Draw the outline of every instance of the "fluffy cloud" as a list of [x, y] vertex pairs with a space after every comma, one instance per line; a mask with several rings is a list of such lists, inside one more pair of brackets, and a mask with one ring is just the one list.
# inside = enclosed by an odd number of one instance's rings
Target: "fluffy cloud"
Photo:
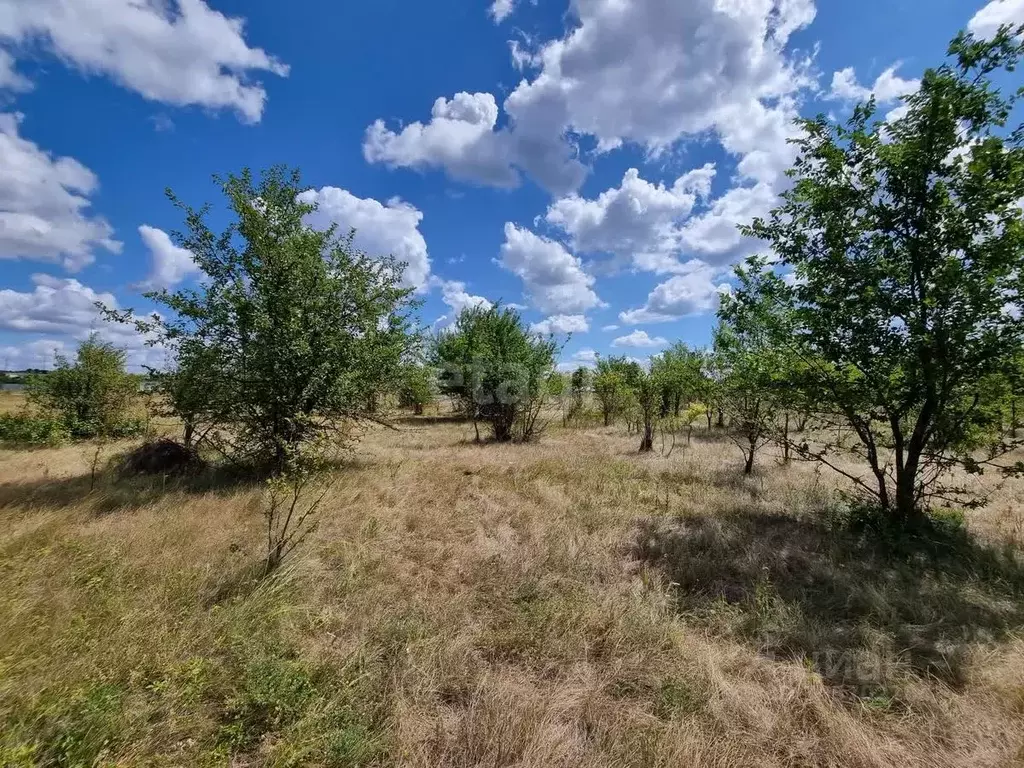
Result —
[[916, 92], [920, 86], [920, 81], [916, 79], [903, 79], [895, 73], [900, 63], [896, 63], [880, 74], [870, 88], [859, 84], [853, 67], [848, 67], [833, 74], [829, 97], [849, 101], [865, 101], [872, 96], [881, 104], [894, 102], [904, 95]]
[[259, 121], [267, 95], [259, 82], [250, 82], [250, 74], [261, 71], [286, 76], [289, 68], [259, 48], [252, 48], [244, 41], [244, 20], [224, 16], [200, 0], [98, 0], [87, 2], [70, 0], [0, 0], [0, 41], [16, 46], [40, 42], [65, 62], [88, 74], [101, 73], [148, 99], [174, 105], [197, 105], [213, 109], [232, 108], [247, 122]]
[[608, 189], [592, 201], [574, 194], [560, 199], [551, 205], [546, 214], [546, 221], [567, 233], [575, 250], [583, 252], [605, 252], [624, 258], [631, 258], [636, 266], [654, 271], [672, 271], [677, 263], [674, 253], [678, 250], [680, 239], [679, 222], [688, 217], [698, 199], [707, 197], [715, 171], [713, 164], [707, 164], [680, 177], [669, 187], [644, 180], [635, 167], [627, 170], [619, 187]]
[[629, 140], [655, 150], [668, 146], [683, 135], [699, 133], [715, 127], [721, 109], [791, 93], [806, 80], [799, 64], [789, 60], [783, 51], [791, 33], [813, 21], [815, 10], [812, 0], [764, 0], [748, 3], [695, 0], [683, 4], [675, 0], [621, 0], [615, 3], [590, 1], [571, 4], [579, 23], [563, 38], [546, 43], [538, 53], [542, 71], [532, 82], [520, 84], [504, 105], [516, 124], [552, 122], [560, 134], [566, 129], [594, 136], [607, 149]]
[[602, 327], [601, 331], [607, 332], [619, 330], [619, 326], [616, 324], [610, 324]]
[[630, 334], [616, 338], [612, 343], [612, 347], [623, 347], [650, 348], [667, 345], [668, 341], [662, 337], [650, 337], [644, 330], [636, 330]]
[[24, 92], [32, 89], [32, 83], [25, 77], [16, 71], [14, 58], [6, 51], [0, 48], [0, 91], [7, 90], [15, 92]]
[[492, 302], [484, 297], [467, 293], [465, 282], [457, 281], [447, 281], [433, 278], [431, 284], [440, 288], [443, 302], [449, 307], [450, 311], [436, 320], [434, 326], [450, 326], [462, 311], [467, 308], [478, 307], [488, 309], [493, 306]]
[[586, 348], [579, 350], [573, 354], [571, 360], [559, 362], [557, 368], [560, 372], [567, 373], [572, 372], [581, 367], [594, 368], [599, 354], [594, 349]]
[[526, 295], [537, 309], [545, 313], [579, 313], [602, 304], [592, 287], [595, 278], [585, 272], [579, 259], [571, 254], [558, 242], [541, 237], [526, 229], [522, 229], [511, 223], [505, 223], [505, 242], [501, 247], [500, 264], [523, 280]]
[[88, 214], [89, 196], [98, 188], [98, 180], [91, 171], [73, 158], [55, 157], [19, 135], [20, 114], [0, 114], [0, 259], [22, 258], [63, 264], [68, 270], [76, 270], [94, 261], [93, 251], [97, 246], [113, 252], [120, 252], [121, 244], [112, 238], [113, 230], [103, 218]]
[[165, 231], [146, 225], [141, 225], [138, 229], [141, 238], [151, 254], [151, 268], [147, 279], [137, 286], [140, 290], [155, 290], [172, 287], [200, 271], [197, 266], [191, 251], [174, 245]]
[[318, 190], [307, 190], [299, 195], [299, 200], [319, 206], [307, 219], [311, 226], [322, 228], [337, 224], [341, 233], [346, 233], [354, 227], [356, 233], [354, 245], [371, 256], [394, 256], [397, 260], [406, 264], [403, 280], [405, 285], [421, 290], [426, 289], [430, 271], [430, 261], [425, 240], [418, 228], [423, 216], [418, 209], [398, 199], [391, 199], [385, 205], [372, 198], [358, 198], [346, 190], [333, 187], [324, 187]]
[[[446, 118], [449, 102], [438, 100], [431, 124], [414, 123], [397, 135], [377, 122], [367, 135], [367, 157], [396, 165], [444, 167], [451, 175], [503, 187], [515, 182], [512, 167], [519, 167], [556, 195], [578, 188], [586, 173], [570, 135], [593, 135], [601, 152], [631, 141], [657, 154], [684, 136], [716, 130], [724, 135], [740, 131], [744, 114], [779, 111], [762, 103], [780, 103], [810, 83], [805, 61], [792, 59], [784, 50], [791, 34], [814, 20], [814, 0], [762, 0], [746, 3], [711, 0], [620, 0], [616, 2], [580, 1], [569, 6], [577, 21], [564, 37], [549, 41], [529, 53], [515, 48], [519, 62], [528, 61], [538, 72], [532, 80], [523, 80], [503, 103], [509, 125], [497, 130], [498, 108], [475, 114], [470, 129], [455, 130]], [[474, 94], [475, 102], [495, 103], [490, 94]], [[495, 165], [495, 157], [503, 158], [505, 165]]]
[[998, 31], [999, 27], [1006, 24], [1017, 25], [1024, 23], [1024, 0], [992, 0], [975, 14], [968, 23], [968, 30], [975, 35], [982, 38], [990, 38]]
[[572, 356], [574, 360], [586, 363], [595, 363], [598, 357], [598, 353], [594, 350], [589, 348], [585, 348], [579, 350]]
[[589, 331], [589, 324], [584, 315], [552, 315], [544, 320], [531, 325], [531, 331], [544, 335], [555, 334], [582, 333]]
[[12, 345], [0, 347], [0, 364], [6, 370], [23, 370], [31, 368], [44, 369], [52, 369], [58, 355], [69, 356], [69, 346], [64, 340], [48, 338], [36, 340], [19, 345]]
[[510, 16], [514, 9], [514, 0], [494, 0], [489, 9], [489, 14], [495, 23], [500, 23]]
[[71, 335], [79, 337], [98, 327], [101, 321], [96, 305], [97, 301], [112, 308], [118, 305], [112, 293], [98, 292], [74, 279], [63, 279], [44, 274], [36, 274], [31, 277], [35, 288], [30, 292], [20, 292], [10, 289], [0, 290], [0, 329], [15, 331]]
[[443, 167], [453, 178], [501, 187], [511, 187], [518, 184], [518, 175], [508, 164], [507, 136], [493, 132], [498, 116], [498, 108], [493, 95], [486, 93], [460, 93], [450, 100], [440, 97], [434, 103], [429, 123], [413, 122], [396, 133], [387, 128], [383, 120], [378, 120], [368, 128], [363, 146], [364, 157], [369, 163], [379, 162], [394, 167], [424, 168]]
[[[75, 279], [63, 279], [44, 274], [33, 274], [33, 290], [26, 292], [4, 289], [0, 290], [0, 330], [16, 331], [28, 334], [46, 334], [48, 338], [32, 340], [5, 350], [9, 356], [37, 357], [34, 367], [49, 367], [53, 361], [53, 352], [72, 354], [78, 342], [92, 333], [126, 351], [128, 365], [136, 370], [147, 365], [158, 367], [166, 361], [166, 350], [160, 346], [147, 344], [148, 339], [138, 334], [132, 326], [106, 322], [95, 305], [99, 303], [114, 310], [120, 306], [112, 293], [97, 291]], [[45, 365], [40, 365], [38, 357], [46, 354]]]
[[676, 275], [659, 285], [650, 293], [644, 306], [637, 309], [629, 310], [620, 313], [619, 317], [622, 322], [632, 324], [666, 322], [688, 315], [702, 313], [715, 309], [721, 292], [728, 289], [726, 284], [715, 285], [714, 280], [717, 270], [700, 261], [693, 261], [688, 264], [689, 271], [684, 274]]
[[751, 186], [738, 186], [729, 190], [711, 204], [707, 211], [689, 220], [680, 231], [680, 247], [684, 251], [714, 265], [719, 265], [738, 260], [756, 249], [758, 241], [744, 237], [738, 229], [738, 225], [750, 223], [753, 218], [767, 216], [777, 200], [782, 183], [781, 179], [774, 182], [760, 182]]

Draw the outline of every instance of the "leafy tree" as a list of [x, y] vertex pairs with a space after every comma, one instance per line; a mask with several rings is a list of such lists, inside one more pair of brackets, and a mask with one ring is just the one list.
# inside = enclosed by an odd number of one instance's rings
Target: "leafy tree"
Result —
[[700, 372], [701, 358], [699, 353], [691, 349], [683, 342], [677, 342], [665, 351], [652, 359], [652, 371], [661, 386], [661, 397], [660, 416], [665, 417], [670, 415], [679, 416], [683, 406], [696, 396]]
[[645, 371], [636, 363], [638, 371], [631, 383], [631, 388], [634, 393], [638, 416], [637, 422], [641, 437], [639, 452], [643, 453], [653, 451], [654, 430], [660, 410], [662, 401], [662, 384], [653, 372]]
[[115, 437], [140, 432], [143, 427], [142, 420], [132, 418], [132, 408], [136, 405], [139, 392], [138, 379], [125, 371], [125, 352], [94, 334], [80, 344], [73, 362], [61, 354], [56, 356], [56, 369], [46, 375], [29, 378], [28, 393], [30, 401], [45, 412], [58, 416], [72, 437]]
[[168, 415], [176, 416], [181, 420], [183, 429], [183, 442], [186, 448], [203, 441], [210, 430], [230, 421], [231, 397], [220, 398], [225, 394], [224, 388], [213, 384], [226, 380], [224, 373], [216, 368], [218, 357], [215, 348], [204, 346], [198, 339], [183, 339], [180, 343], [174, 367], [166, 371], [154, 371], [158, 391], [162, 394]]
[[642, 368], [635, 362], [622, 357], [598, 357], [596, 365], [596, 371], [593, 381], [593, 390], [601, 408], [605, 427], [609, 425], [626, 411], [632, 399], [634, 390], [643, 373]]
[[404, 407], [413, 407], [415, 415], [422, 415], [426, 405], [434, 401], [437, 391], [436, 372], [429, 366], [419, 363], [407, 363], [402, 370], [399, 397], [399, 404]]
[[718, 406], [720, 399], [720, 394], [718, 362], [712, 350], [703, 350], [699, 355], [699, 370], [695, 380], [695, 387], [694, 392], [695, 396], [702, 404], [709, 432], [711, 430], [714, 417], [717, 409], [721, 419], [722, 410]]
[[[218, 180], [234, 218], [222, 234], [215, 234], [204, 221], [209, 208], [192, 209], [168, 191], [168, 196], [185, 214], [186, 230], [174, 236], [178, 245], [191, 251], [203, 277], [199, 288], [146, 294], [170, 313], [136, 321], [139, 328], [178, 353], [178, 369], [189, 382], [187, 395], [174, 401], [185, 417], [203, 411], [217, 427], [218, 443], [236, 460], [260, 464], [276, 473], [286, 471], [308, 444], [313, 444], [348, 421], [377, 418], [367, 407], [376, 392], [397, 380], [403, 358], [415, 342], [409, 324], [410, 290], [400, 286], [401, 266], [390, 258], [372, 258], [352, 248], [352, 236], [339, 236], [335, 228], [320, 232], [304, 223], [316, 206], [304, 201], [299, 173], [275, 166], [256, 181], [249, 171]], [[206, 401], [192, 386], [200, 380], [206, 392]], [[135, 319], [130, 313], [114, 316], [122, 320]]]
[[591, 369], [584, 366], [580, 366], [571, 374], [570, 385], [570, 405], [568, 415], [569, 420], [579, 418], [584, 412], [586, 394], [590, 386], [593, 375]]
[[454, 396], [474, 422], [484, 421], [490, 425], [495, 440], [525, 442], [534, 438], [538, 427], [537, 423], [544, 400], [546, 383], [553, 369], [557, 347], [553, 339], [540, 337], [530, 332], [514, 309], [495, 306], [490, 308], [474, 307], [463, 309], [452, 329], [441, 333], [434, 343], [433, 362], [439, 370], [439, 387], [443, 393]]
[[925, 72], [919, 92], [904, 98], [903, 114], [887, 121], [876, 120], [874, 102], [858, 106], [845, 126], [834, 125], [824, 117], [803, 121], [791, 188], [768, 220], [756, 219], [744, 234], [765, 240], [797, 279], [790, 284], [769, 276], [739, 290], [738, 300], [752, 306], [770, 300], [792, 307], [792, 334], [778, 343], [790, 344], [807, 364], [806, 383], [827, 410], [853, 429], [871, 474], [863, 478], [847, 472], [830, 459], [837, 443], [806, 449], [805, 454], [846, 474], [901, 526], [918, 520], [932, 499], [962, 501], [972, 498], [965, 488], [948, 487], [939, 480], [957, 463], [976, 473], [996, 462], [974, 458], [979, 408], [989, 376], [1005, 372], [1022, 341], [1021, 285], [1024, 223], [1019, 202], [1024, 196], [1024, 126], [1005, 128], [1019, 93], [1001, 94], [993, 79], [1003, 71], [1012, 72], [1024, 51], [1024, 25], [1015, 32], [1006, 26], [989, 42], [961, 33], [949, 46], [953, 61]]
[[[714, 353], [721, 376], [718, 388], [721, 406], [731, 416], [729, 434], [744, 454], [744, 474], [752, 474], [757, 451], [773, 437], [778, 407], [779, 381], [775, 378], [779, 371], [778, 358], [766, 329], [759, 326], [745, 327], [722, 321], [715, 331]], [[724, 319], [729, 317], [729, 298], [723, 297], [724, 306], [719, 315]]]

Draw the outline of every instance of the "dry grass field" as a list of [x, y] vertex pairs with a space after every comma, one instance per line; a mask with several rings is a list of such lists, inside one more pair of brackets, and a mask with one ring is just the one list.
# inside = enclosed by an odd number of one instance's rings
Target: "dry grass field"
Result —
[[753, 479], [742, 479], [740, 453], [726, 438], [697, 429], [692, 445], [642, 458], [624, 427], [549, 430], [536, 446], [474, 445], [471, 427], [440, 417], [405, 418], [398, 430], [372, 429], [336, 473], [317, 529], [274, 579], [254, 578], [263, 547], [262, 486], [216, 481], [90, 479], [94, 445], [0, 453], [0, 766], [43, 766], [554, 766], [1007, 766], [1024, 764], [1024, 504], [1024, 483], [1008, 486], [984, 509], [967, 513], [967, 530], [920, 548], [896, 553], [835, 523], [834, 476], [801, 463], [783, 467], [766, 452]]

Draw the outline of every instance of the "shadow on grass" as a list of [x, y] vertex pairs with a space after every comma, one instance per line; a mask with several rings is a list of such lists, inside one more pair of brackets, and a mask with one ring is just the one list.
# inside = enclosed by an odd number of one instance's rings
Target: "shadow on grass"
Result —
[[1024, 626], [1024, 558], [1019, 550], [991, 548], [976, 541], [962, 528], [935, 528], [929, 535], [893, 545], [870, 533], [855, 534], [842, 527], [780, 515], [738, 513], [723, 517], [691, 516], [670, 521], [663, 518], [640, 522], [631, 555], [662, 570], [673, 586], [679, 612], [715, 631], [738, 637], [772, 658], [799, 659], [829, 682], [863, 696], [884, 696], [906, 675], [939, 679], [954, 688], [964, 683], [967, 657], [973, 646], [1000, 641]]
[[390, 424], [408, 426], [420, 426], [424, 427], [445, 424], [472, 423], [464, 416], [456, 414], [438, 415], [404, 416], [395, 418], [390, 420]]
[[125, 509], [137, 509], [152, 503], [169, 494], [180, 493], [199, 495], [212, 493], [225, 495], [256, 486], [263, 481], [252, 473], [225, 467], [212, 467], [192, 475], [178, 476], [159, 475], [122, 477], [109, 470], [98, 473], [94, 478], [89, 474], [58, 478], [40, 478], [27, 481], [0, 483], [0, 510], [12, 507], [64, 508], [69, 506], [84, 505], [101, 514]]

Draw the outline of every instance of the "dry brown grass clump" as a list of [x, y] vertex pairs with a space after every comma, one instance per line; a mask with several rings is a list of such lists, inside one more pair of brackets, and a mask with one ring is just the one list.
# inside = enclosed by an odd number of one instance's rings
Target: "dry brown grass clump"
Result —
[[142, 765], [670, 766], [1003, 766], [1024, 760], [1024, 660], [1021, 564], [1006, 509], [1015, 509], [1020, 488], [1006, 488], [989, 507], [969, 515], [968, 531], [901, 549], [849, 531], [827, 515], [834, 482], [807, 465], [776, 466], [768, 455], [754, 479], [740, 478], [739, 455], [730, 443], [702, 433], [669, 457], [635, 455], [635, 438], [618, 428], [551, 429], [537, 446], [473, 445], [471, 426], [429, 417], [369, 434], [326, 498], [321, 525], [278, 578], [259, 580], [262, 487], [230, 479], [106, 478], [88, 492], [89, 453], [80, 446], [0, 455], [0, 765]]

